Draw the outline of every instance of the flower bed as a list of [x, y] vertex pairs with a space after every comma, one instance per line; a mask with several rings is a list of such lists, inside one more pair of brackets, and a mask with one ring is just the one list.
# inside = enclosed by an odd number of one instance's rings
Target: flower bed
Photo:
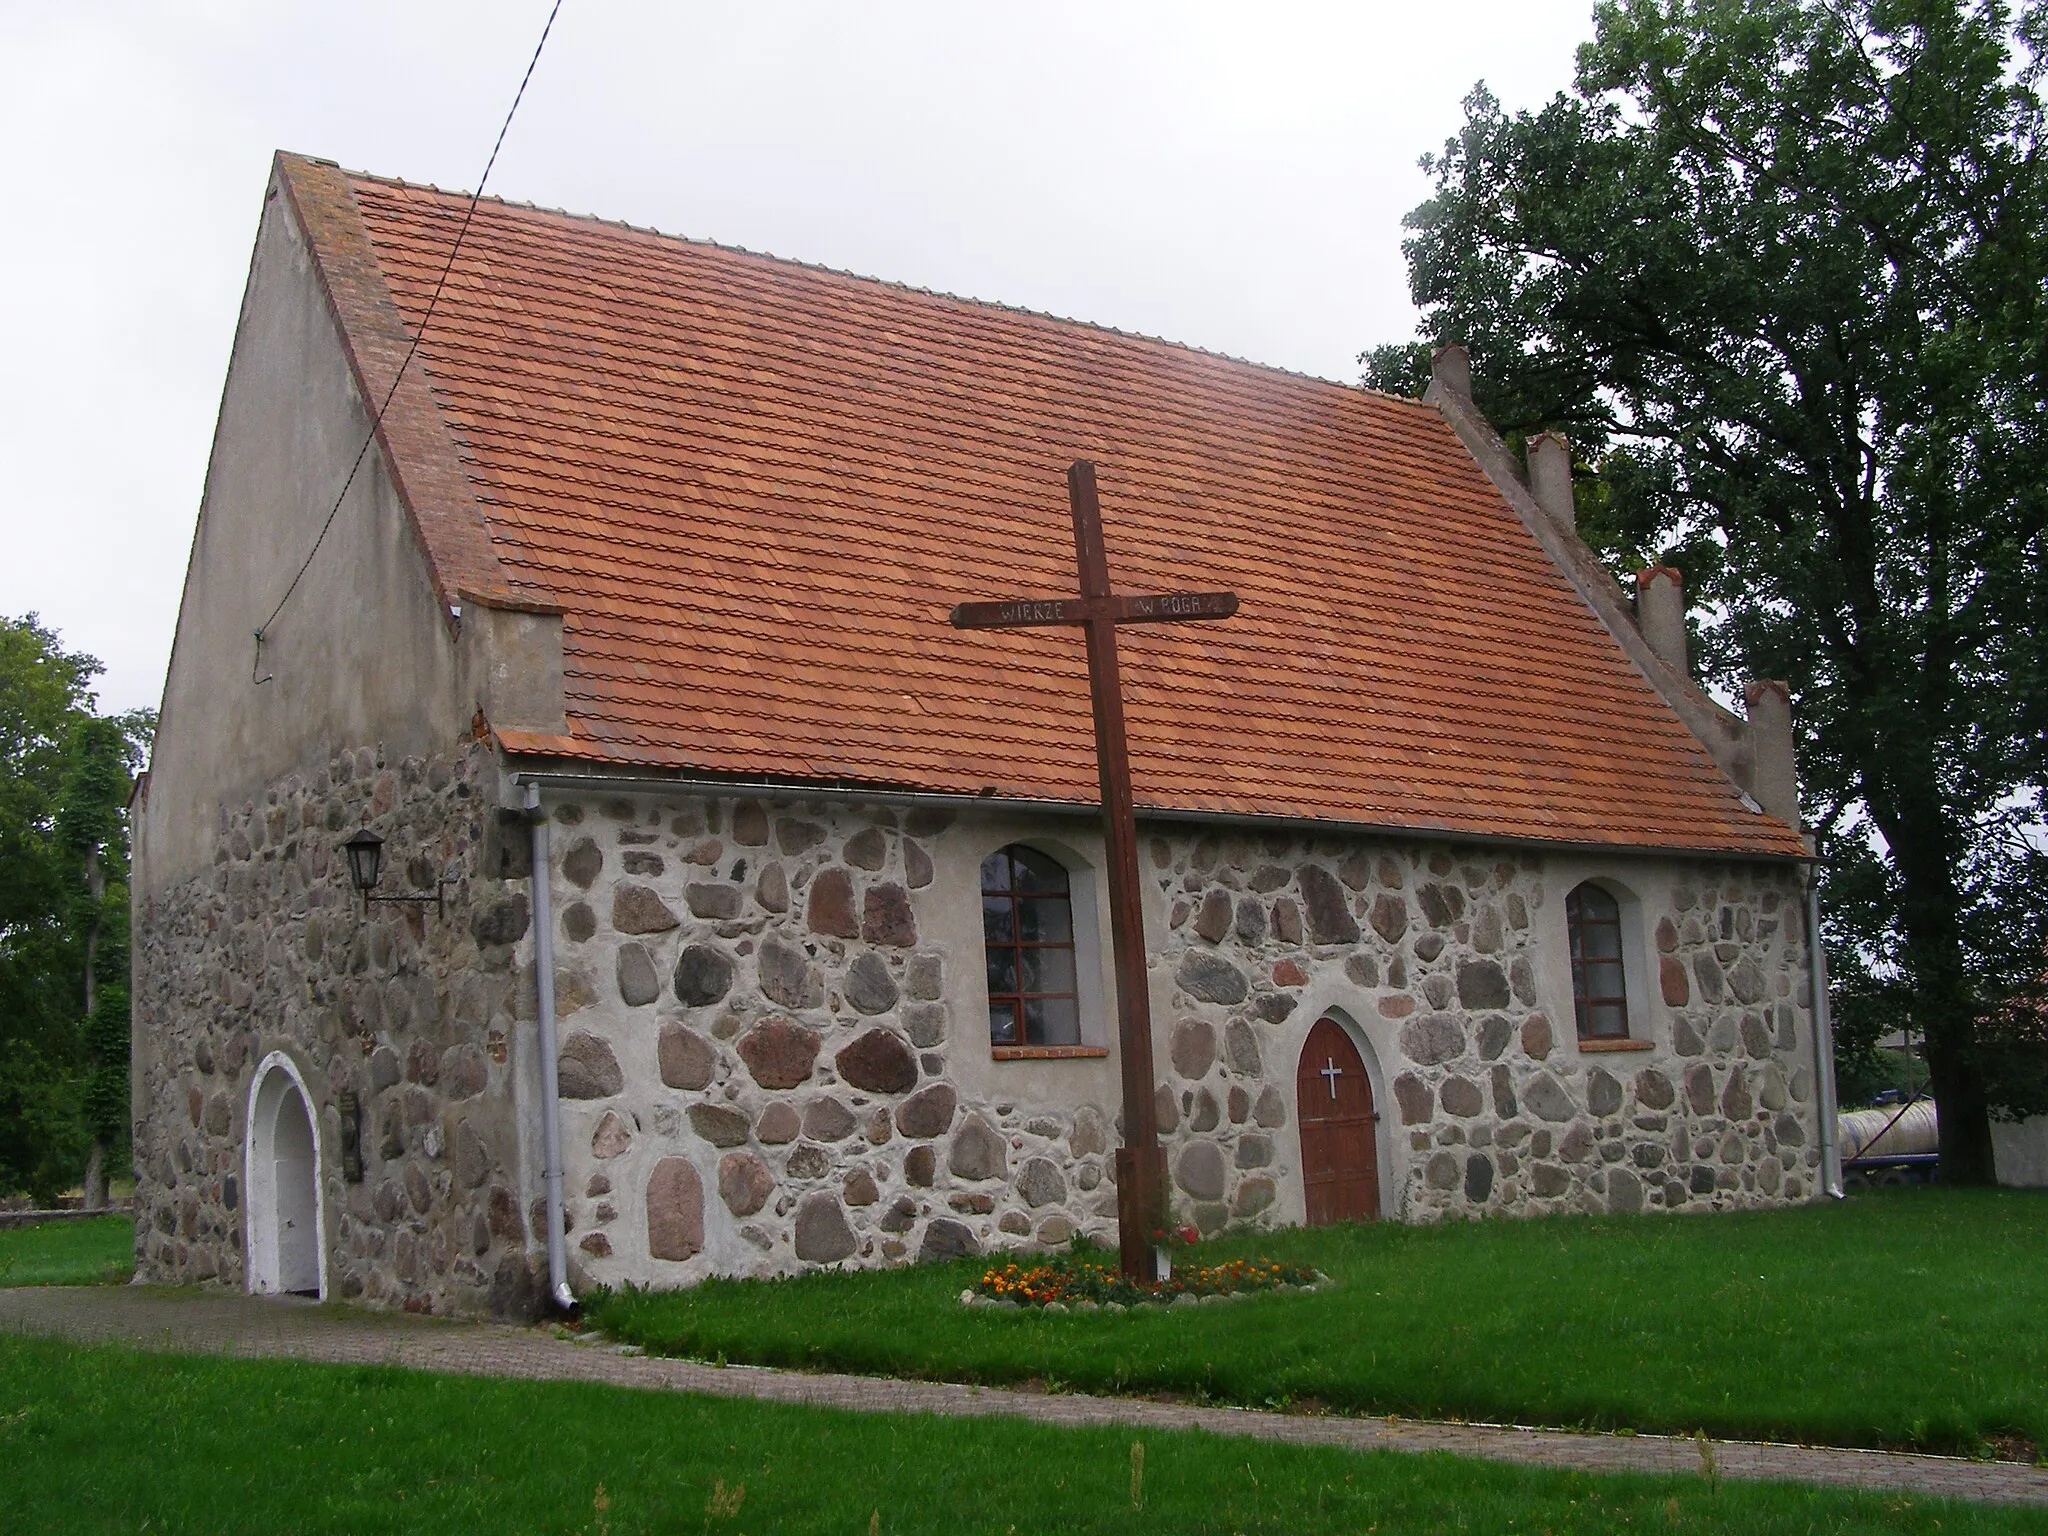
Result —
[[1328, 1279], [1313, 1268], [1261, 1258], [1235, 1260], [1211, 1266], [1176, 1266], [1166, 1279], [1148, 1284], [1130, 1280], [1112, 1265], [1062, 1257], [1032, 1266], [1013, 1263], [986, 1270], [975, 1286], [961, 1293], [964, 1306], [1006, 1305], [1057, 1312], [1104, 1309], [1117, 1310], [1145, 1304], [1195, 1303], [1263, 1292], [1316, 1288]]

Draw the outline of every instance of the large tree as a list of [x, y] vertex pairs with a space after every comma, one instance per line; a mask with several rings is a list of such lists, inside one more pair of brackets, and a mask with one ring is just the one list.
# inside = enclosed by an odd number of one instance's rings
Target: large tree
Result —
[[[1582, 528], [1619, 568], [1658, 558], [1685, 568], [1709, 678], [1784, 677], [1794, 688], [1806, 813], [1823, 846], [1830, 939], [1866, 1021], [1904, 1019], [1925, 1032], [1946, 1180], [1983, 1183], [1993, 1176], [1988, 1114], [2042, 1108], [2037, 1055], [2048, 894], [2039, 847], [2047, 705], [2048, 556], [2048, 188], [2042, 175], [2041, 10], [1906, 0], [1609, 0], [1578, 55], [1574, 87], [1536, 112], [1508, 113], [1481, 88], [1467, 100], [1464, 129], [1427, 165], [1436, 193], [1410, 216], [1406, 253], [1425, 335], [1471, 346], [1479, 405], [1511, 436], [1558, 428], [1574, 441]], [[1367, 383], [1412, 390], [1427, 364], [1419, 344], [1367, 353]]]
[[105, 718], [94, 713], [90, 685], [100, 666], [89, 656], [71, 653], [33, 617], [0, 621], [0, 1192], [23, 1188], [42, 1202], [82, 1178], [89, 1204], [104, 1200], [106, 1174], [124, 1155], [128, 1097], [127, 957], [127, 846], [124, 811], [134, 769], [153, 723], [147, 712]]

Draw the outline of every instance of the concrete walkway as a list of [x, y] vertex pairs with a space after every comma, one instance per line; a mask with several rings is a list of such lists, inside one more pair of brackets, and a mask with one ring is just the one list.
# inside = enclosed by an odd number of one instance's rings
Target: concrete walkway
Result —
[[[443, 1373], [596, 1383], [636, 1389], [663, 1389], [857, 1411], [1012, 1416], [1046, 1424], [1205, 1431], [1288, 1443], [1413, 1452], [1440, 1451], [1521, 1464], [1598, 1473], [1705, 1474], [1706, 1458], [1696, 1440], [1652, 1435], [1622, 1436], [1380, 1419], [1285, 1415], [1278, 1413], [734, 1366], [726, 1367], [639, 1355], [610, 1345], [573, 1342], [545, 1330], [316, 1306], [308, 1301], [130, 1287], [0, 1289], [0, 1329], [169, 1352], [396, 1366]], [[2048, 1507], [2048, 1468], [1915, 1455], [1715, 1440], [1709, 1450], [1719, 1475]]]

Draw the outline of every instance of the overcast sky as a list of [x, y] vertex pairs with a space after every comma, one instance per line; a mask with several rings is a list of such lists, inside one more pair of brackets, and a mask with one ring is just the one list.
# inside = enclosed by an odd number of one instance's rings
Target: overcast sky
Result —
[[[1350, 382], [1363, 347], [1412, 334], [1399, 220], [1428, 190], [1415, 161], [1455, 130], [1462, 96], [1482, 78], [1510, 106], [1534, 106], [1566, 85], [1592, 0], [1439, 0], [1435, 5], [897, 4], [654, 4], [567, 0], [487, 190], [492, 193], [1134, 330]], [[32, 612], [106, 663], [102, 708], [156, 705], [270, 153], [288, 147], [359, 169], [471, 189], [548, 10], [548, 1], [132, 4], [0, 0], [0, 135], [7, 171], [0, 257], [0, 615]]]

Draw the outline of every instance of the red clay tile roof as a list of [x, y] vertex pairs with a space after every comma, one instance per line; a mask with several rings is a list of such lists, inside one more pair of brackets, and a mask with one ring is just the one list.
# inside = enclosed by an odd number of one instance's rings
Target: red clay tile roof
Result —
[[[1083, 649], [1076, 631], [954, 632], [946, 618], [954, 601], [1075, 590], [1064, 470], [1075, 457], [1097, 462], [1112, 575], [1120, 591], [1235, 588], [1242, 612], [1223, 624], [1128, 627], [1122, 636], [1135, 790], [1139, 806], [1589, 843], [1799, 856], [1792, 830], [1751, 810], [1547, 558], [1433, 408], [1130, 335], [568, 215], [483, 201], [420, 353], [433, 402], [407, 419], [445, 421], [474, 500], [430, 477], [414, 512], [437, 567], [563, 607], [570, 738], [509, 742], [608, 765], [1093, 803], [1096, 787]], [[347, 330], [387, 339], [389, 306], [416, 327], [468, 198], [279, 157]], [[478, 508], [498, 570], [476, 573]], [[389, 295], [381, 304], [360, 279], [372, 264]]]

